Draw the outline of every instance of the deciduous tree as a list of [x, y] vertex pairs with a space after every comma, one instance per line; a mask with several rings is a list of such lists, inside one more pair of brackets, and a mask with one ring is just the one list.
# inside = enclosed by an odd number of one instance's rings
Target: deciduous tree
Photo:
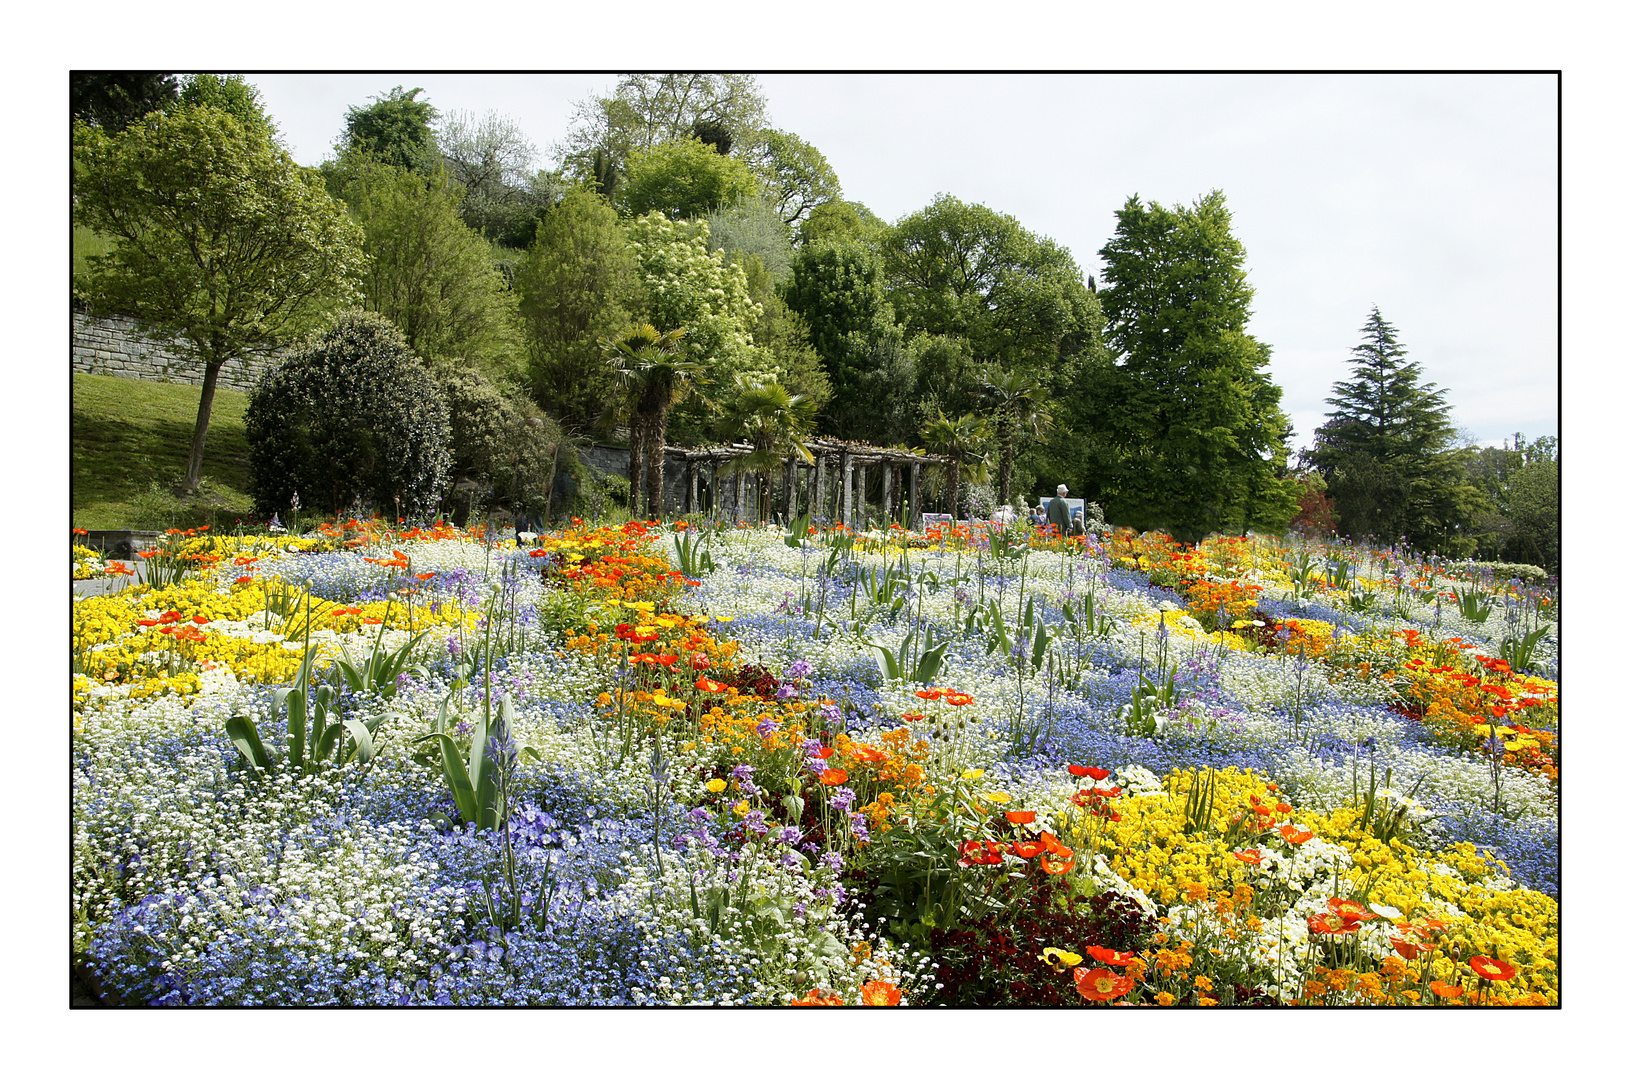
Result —
[[427, 101], [415, 100], [424, 90], [418, 87], [406, 91], [399, 85], [387, 93], [374, 97], [370, 106], [349, 108], [340, 148], [343, 154], [363, 154], [396, 168], [426, 172], [433, 171], [439, 163], [433, 126], [438, 116], [437, 110]]
[[617, 188], [616, 202], [625, 213], [637, 216], [657, 211], [674, 220], [706, 217], [710, 212], [757, 197], [757, 183], [749, 167], [741, 160], [721, 155], [697, 138], [688, 138], [632, 152], [627, 162], [626, 175]]
[[94, 229], [113, 244], [108, 255], [89, 258], [86, 299], [94, 305], [132, 315], [159, 336], [173, 337], [203, 372], [199, 410], [187, 459], [184, 486], [195, 489], [202, 475], [205, 445], [219, 372], [229, 360], [266, 353], [320, 323], [358, 298], [356, 283], [363, 270], [362, 232], [316, 178], [302, 171], [268, 134], [217, 108], [183, 105], [168, 113], [151, 113], [115, 136], [81, 121], [73, 130], [74, 222]]
[[1116, 360], [1095, 372], [1092, 437], [1108, 448], [1104, 492], [1108, 518], [1140, 528], [1165, 527], [1181, 540], [1195, 540], [1210, 532], [1243, 530], [1250, 526], [1283, 529], [1296, 509], [1290, 478], [1284, 476], [1289, 424], [1279, 406], [1281, 393], [1265, 372], [1269, 350], [1246, 332], [1253, 289], [1246, 283], [1244, 247], [1230, 232], [1230, 216], [1221, 193], [1214, 191], [1189, 207], [1166, 208], [1131, 197], [1119, 213], [1116, 233], [1101, 251], [1107, 285], [1096, 293], [1108, 320], [1107, 338]]

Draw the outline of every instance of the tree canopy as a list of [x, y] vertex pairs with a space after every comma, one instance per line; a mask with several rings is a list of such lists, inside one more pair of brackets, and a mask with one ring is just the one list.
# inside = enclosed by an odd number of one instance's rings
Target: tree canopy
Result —
[[316, 177], [300, 169], [262, 128], [244, 125], [236, 115], [208, 106], [180, 105], [168, 113], [150, 113], [115, 136], [80, 120], [73, 126], [74, 221], [100, 233], [112, 245], [108, 255], [89, 258], [86, 299], [95, 306], [135, 316], [155, 334], [172, 338], [203, 370], [203, 387], [183, 484], [191, 489], [199, 483], [217, 376], [228, 360], [265, 353], [309, 330], [358, 298], [356, 281], [363, 271], [362, 232]]
[[570, 130], [556, 149], [569, 176], [589, 182], [624, 173], [630, 155], [669, 142], [683, 141], [704, 132], [729, 133], [734, 145], [748, 143], [765, 125], [766, 101], [755, 76], [740, 74], [630, 74], [622, 76], [612, 92], [576, 103]]
[[110, 134], [115, 134], [149, 112], [162, 110], [179, 101], [179, 87], [174, 74], [140, 71], [77, 71], [70, 74], [70, 109], [72, 117], [99, 127]]
[[439, 112], [427, 101], [416, 100], [424, 89], [417, 87], [406, 91], [399, 85], [387, 93], [374, 97], [368, 107], [353, 107], [348, 111], [340, 148], [343, 154], [364, 154], [387, 165], [406, 170], [431, 171], [439, 164], [435, 134], [433, 128]]
[[743, 161], [723, 155], [694, 136], [633, 152], [628, 160], [626, 177], [617, 189], [616, 201], [623, 211], [635, 217], [657, 211], [672, 219], [693, 219], [707, 216], [708, 212], [756, 198], [759, 190], [752, 171]]
[[1246, 280], [1244, 247], [1230, 232], [1231, 219], [1221, 192], [1213, 191], [1189, 207], [1146, 205], [1133, 195], [1118, 213], [1116, 234], [1100, 252], [1108, 285], [1097, 292], [1108, 322], [1106, 336], [1116, 360], [1098, 370], [1093, 398], [1096, 438], [1101, 444], [1105, 507], [1110, 518], [1141, 528], [1164, 527], [1180, 540], [1195, 540], [1212, 531], [1240, 531], [1254, 525], [1283, 529], [1296, 509], [1291, 482], [1284, 474], [1290, 425], [1280, 407], [1281, 391], [1267, 376], [1268, 349], [1245, 331], [1253, 292]]
[[1460, 544], [1472, 542], [1457, 535], [1470, 525], [1483, 500], [1463, 472], [1470, 453], [1457, 449], [1445, 390], [1421, 381], [1421, 365], [1407, 360], [1395, 331], [1374, 306], [1362, 330], [1362, 342], [1351, 350], [1351, 379], [1334, 384], [1327, 421], [1316, 432], [1310, 462], [1319, 470], [1336, 505], [1340, 531], [1353, 538], [1370, 537], [1386, 543], [1404, 538], [1417, 548], [1461, 554]]

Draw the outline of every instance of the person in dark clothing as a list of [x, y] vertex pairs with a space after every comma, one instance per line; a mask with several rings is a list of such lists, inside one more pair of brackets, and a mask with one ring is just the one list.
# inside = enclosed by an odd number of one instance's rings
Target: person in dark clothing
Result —
[[1070, 524], [1070, 509], [1065, 497], [1068, 493], [1067, 485], [1061, 484], [1057, 488], [1057, 496], [1047, 504], [1047, 524], [1052, 527], [1054, 535], [1062, 537], [1068, 535]]
[[1070, 535], [1073, 537], [1082, 537], [1086, 535], [1082, 509], [1079, 508], [1073, 511], [1070, 528]]

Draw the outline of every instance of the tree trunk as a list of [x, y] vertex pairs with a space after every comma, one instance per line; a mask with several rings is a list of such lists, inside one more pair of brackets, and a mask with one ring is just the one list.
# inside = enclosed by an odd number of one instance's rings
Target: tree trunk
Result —
[[648, 422], [642, 414], [635, 413], [630, 416], [629, 433], [629, 468], [630, 490], [628, 507], [631, 518], [638, 518], [642, 498], [645, 463], [645, 430]]
[[647, 495], [646, 516], [655, 520], [663, 515], [663, 483], [664, 479], [667, 407], [656, 413], [647, 435]]
[[207, 432], [209, 426], [219, 371], [225, 361], [212, 361], [206, 365], [198, 412], [189, 452], [183, 484], [184, 492], [190, 493], [196, 490], [202, 479], [202, 466]]
[[1014, 454], [1014, 426], [1012, 416], [1006, 415], [999, 421], [998, 434], [1001, 450], [1001, 455], [999, 475], [999, 504], [1005, 506], [1009, 505], [1011, 492], [1012, 466]]

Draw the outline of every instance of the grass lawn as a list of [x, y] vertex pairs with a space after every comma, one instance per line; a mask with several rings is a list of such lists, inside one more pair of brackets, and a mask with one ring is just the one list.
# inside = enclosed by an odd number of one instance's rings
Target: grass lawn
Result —
[[[235, 519], [251, 517], [249, 452], [244, 424], [247, 394], [222, 387], [216, 390], [204, 461], [207, 498], [199, 502], [178, 500], [167, 490], [183, 476], [201, 390], [196, 386], [75, 373], [72, 377], [70, 447], [71, 451], [71, 527], [96, 529], [186, 527], [201, 524], [230, 527]], [[165, 489], [160, 493], [151, 489], [155, 483]]]

